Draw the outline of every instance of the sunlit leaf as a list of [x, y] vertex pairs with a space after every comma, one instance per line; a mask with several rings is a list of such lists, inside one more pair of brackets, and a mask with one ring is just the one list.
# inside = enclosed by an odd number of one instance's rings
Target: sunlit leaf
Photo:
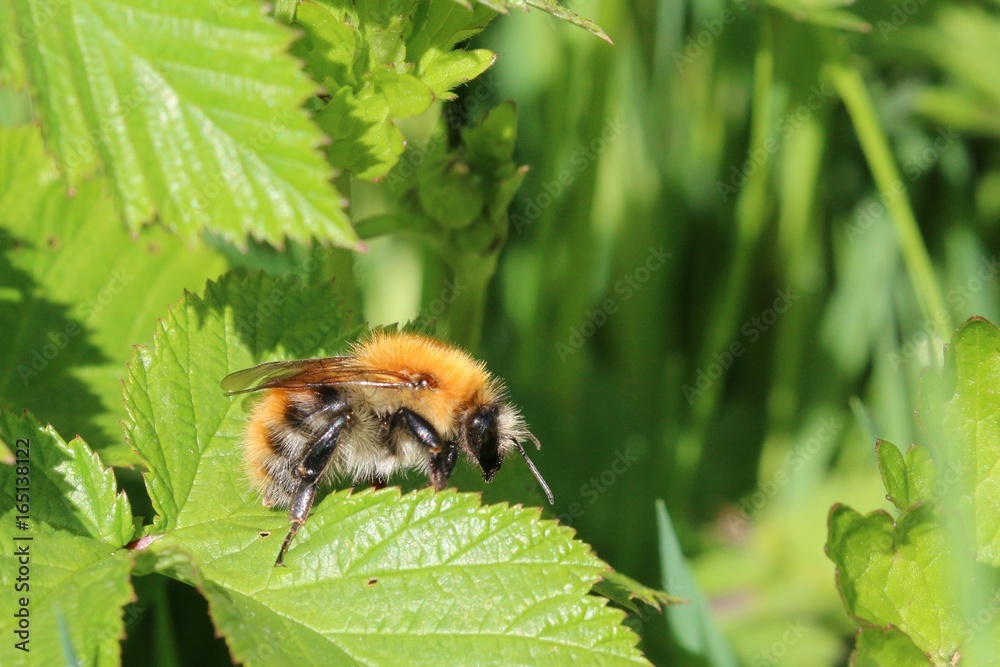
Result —
[[104, 163], [120, 209], [133, 232], [155, 217], [190, 241], [206, 228], [241, 246], [247, 234], [280, 246], [286, 237], [305, 241], [312, 236], [351, 247], [356, 239], [344, 212], [342, 199], [330, 183], [333, 173], [315, 148], [324, 138], [300, 106], [315, 88], [286, 51], [295, 34], [263, 15], [257, 2], [234, 2], [74, 0], [53, 4], [37, 0], [18, 0], [15, 4], [19, 24], [33, 27], [18, 34], [49, 148], [74, 188]]
[[224, 397], [218, 383], [227, 373], [268, 359], [312, 356], [335, 352], [360, 331], [338, 306], [329, 285], [306, 287], [257, 275], [241, 279], [230, 274], [209, 285], [203, 297], [188, 295], [164, 320], [151, 348], [138, 351], [126, 387], [129, 438], [146, 462], [148, 486], [157, 514], [143, 558], [147, 565], [198, 586], [209, 600], [212, 615], [237, 659], [251, 665], [298, 664], [321, 654], [324, 664], [460, 664], [471, 655], [487, 655], [499, 664], [647, 664], [634, 646], [638, 638], [621, 624], [624, 614], [588, 592], [608, 568], [568, 528], [540, 519], [539, 509], [482, 504], [476, 495], [424, 490], [403, 495], [397, 490], [333, 493], [322, 498], [286, 556], [287, 569], [272, 566], [288, 524], [286, 512], [264, 508], [243, 474], [241, 439], [254, 396]]
[[138, 462], [136, 456], [123, 442], [120, 421], [125, 416], [121, 398], [121, 381], [133, 345], [151, 342], [150, 332], [168, 304], [177, 300], [184, 288], [201, 289], [205, 280], [222, 272], [228, 264], [220, 253], [203, 246], [192, 247], [160, 228], [146, 228], [137, 236], [130, 235], [117, 218], [106, 182], [100, 178], [86, 179], [71, 198], [44, 147], [37, 126], [0, 127], [0, 288], [0, 320], [17, 325], [0, 327], [0, 402], [12, 409], [28, 409], [63, 432], [84, 435], [92, 448], [100, 450], [106, 462], [122, 465]]
[[[132, 517], [125, 494], [117, 492], [115, 477], [79, 437], [67, 443], [50, 427], [43, 427], [29, 414], [18, 415], [0, 407], [0, 440], [9, 444], [16, 457], [14, 465], [0, 464], [0, 561], [0, 583], [8, 593], [8, 607], [0, 619], [0, 629], [5, 639], [0, 649], [0, 660], [5, 665], [65, 664], [67, 651], [82, 664], [109, 666], [119, 665], [119, 640], [124, 628], [122, 607], [134, 596], [128, 580], [130, 560], [122, 549], [133, 535]], [[15, 646], [22, 642], [27, 652]]]
[[933, 438], [933, 449], [948, 494], [954, 494], [973, 540], [976, 559], [993, 566], [1000, 566], [1000, 514], [995, 510], [1000, 504], [1000, 397], [996, 389], [1000, 384], [1000, 328], [981, 318], [971, 318], [956, 331], [946, 351], [944, 373], [929, 371], [922, 377], [920, 419]]

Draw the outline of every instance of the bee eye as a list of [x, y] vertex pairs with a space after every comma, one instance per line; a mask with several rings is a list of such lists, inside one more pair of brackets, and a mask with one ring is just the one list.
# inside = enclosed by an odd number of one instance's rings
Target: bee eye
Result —
[[475, 457], [483, 471], [484, 480], [489, 482], [500, 467], [501, 461], [499, 450], [499, 433], [497, 411], [495, 407], [489, 406], [484, 406], [477, 409], [468, 419], [466, 425], [466, 434], [468, 447]]

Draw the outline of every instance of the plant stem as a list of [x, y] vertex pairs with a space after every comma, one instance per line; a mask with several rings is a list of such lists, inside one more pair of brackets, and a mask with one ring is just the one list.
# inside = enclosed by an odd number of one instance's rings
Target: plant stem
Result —
[[[907, 195], [904, 182], [899, 173], [886, 136], [879, 122], [861, 74], [856, 67], [845, 65], [839, 52], [833, 52], [829, 60], [828, 69], [835, 88], [846, 106], [883, 202], [889, 212], [913, 288], [925, 322], [932, 322], [942, 341], [949, 341], [952, 329], [951, 319], [942, 297], [928, 252]], [[933, 346], [936, 362], [941, 363], [939, 346]], [[831, 52], [837, 47], [828, 40], [827, 47]]]
[[471, 257], [460, 263], [452, 265], [456, 287], [454, 300], [449, 311], [447, 336], [452, 341], [475, 353], [478, 352], [483, 328], [487, 291], [496, 267], [498, 254], [494, 254], [489, 257]]

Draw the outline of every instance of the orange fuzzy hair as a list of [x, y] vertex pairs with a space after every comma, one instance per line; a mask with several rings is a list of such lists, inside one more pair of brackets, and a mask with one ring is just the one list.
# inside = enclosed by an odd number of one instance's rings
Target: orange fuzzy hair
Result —
[[463, 350], [442, 343], [429, 337], [407, 332], [383, 332], [374, 333], [353, 347], [352, 354], [364, 365], [371, 368], [392, 370], [415, 376], [424, 376], [432, 382], [438, 400], [423, 403], [433, 414], [428, 416], [433, 423], [440, 424], [449, 421], [455, 406], [470, 403], [479, 404], [496, 400], [503, 391], [486, 368], [484, 363], [475, 359]]
[[246, 469], [254, 484], [261, 490], [269, 481], [270, 477], [266, 467], [267, 462], [277, 455], [270, 434], [270, 429], [283, 423], [288, 404], [287, 392], [280, 390], [272, 390], [267, 392], [254, 407], [245, 436], [246, 447], [244, 456]]

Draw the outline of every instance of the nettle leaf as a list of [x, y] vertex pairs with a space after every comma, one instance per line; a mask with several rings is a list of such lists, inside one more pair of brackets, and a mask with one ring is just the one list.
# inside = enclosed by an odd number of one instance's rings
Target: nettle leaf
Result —
[[202, 288], [206, 279], [222, 272], [228, 264], [221, 254], [202, 245], [193, 248], [160, 228], [150, 227], [133, 236], [119, 223], [106, 182], [96, 177], [81, 182], [73, 197], [67, 195], [67, 185], [44, 150], [38, 127], [0, 127], [0, 312], [0, 321], [17, 324], [0, 328], [0, 403], [14, 409], [29, 409], [64, 433], [82, 434], [109, 464], [132, 465], [139, 459], [122, 441], [121, 420], [125, 417], [121, 396], [122, 360], [128, 358], [134, 344], [149, 342], [149, 334], [166, 305], [177, 300], [183, 287]]
[[1000, 565], [1000, 486], [1000, 397], [996, 389], [1000, 384], [1000, 329], [983, 318], [971, 318], [958, 328], [946, 350], [943, 373], [925, 372], [920, 385], [921, 421], [933, 439], [933, 451], [939, 463], [943, 481], [950, 493], [955, 494], [963, 519], [973, 540], [977, 561], [994, 566]]
[[401, 495], [398, 489], [331, 493], [321, 499], [287, 555], [287, 568], [273, 568], [273, 561], [288, 526], [287, 512], [264, 508], [243, 476], [241, 438], [254, 396], [224, 397], [218, 383], [228, 373], [260, 361], [334, 353], [362, 332], [338, 306], [330, 285], [306, 287], [257, 275], [244, 278], [228, 275], [209, 285], [203, 297], [188, 295], [165, 319], [150, 350], [139, 350], [126, 385], [129, 439], [146, 461], [148, 488], [158, 513], [143, 557], [146, 566], [194, 584], [208, 597], [212, 616], [236, 659], [249, 665], [340, 664], [396, 665], [460, 664], [479, 654], [498, 664], [647, 664], [635, 646], [637, 637], [620, 623], [625, 615], [587, 591], [609, 569], [565, 527], [540, 519], [539, 509], [482, 504], [477, 495], [425, 490]]
[[[31, 414], [17, 415], [0, 407], [0, 437], [17, 457], [13, 465], [0, 464], [0, 548], [3, 552], [0, 581], [11, 603], [0, 618], [0, 631], [5, 639], [0, 654], [3, 665], [66, 664], [68, 654], [75, 656], [78, 665], [119, 665], [119, 641], [125, 629], [121, 608], [135, 597], [128, 580], [131, 560], [122, 549], [133, 535], [132, 516], [124, 493], [118, 493], [114, 476], [80, 438], [65, 442], [52, 427], [41, 427]], [[18, 635], [20, 598], [26, 598], [30, 625], [28, 653], [13, 646], [27, 637]], [[29, 508], [18, 507], [27, 500], [18, 494], [27, 493]], [[27, 529], [18, 529], [17, 520], [26, 521]]]
[[332, 140], [326, 154], [332, 165], [351, 171], [358, 179], [373, 180], [383, 177], [397, 162], [405, 146], [404, 137], [392, 120], [423, 114], [436, 99], [453, 99], [452, 89], [484, 72], [494, 62], [495, 54], [485, 50], [453, 50], [454, 44], [482, 30], [495, 13], [487, 9], [472, 11], [458, 7], [450, 0], [430, 0], [429, 4], [411, 0], [346, 2], [342, 0], [316, 0], [298, 5], [295, 21], [306, 32], [294, 50], [307, 61], [307, 70], [326, 87], [329, 97], [315, 119]]
[[956, 553], [948, 532], [942, 527], [932, 505], [919, 505], [909, 508], [895, 522], [887, 513], [879, 511], [863, 516], [849, 508], [838, 504], [832, 508], [829, 518], [828, 556], [837, 565], [837, 583], [848, 612], [867, 627], [876, 628], [891, 624], [907, 636], [934, 665], [949, 665], [960, 649], [964, 628], [959, 593], [951, 576], [949, 566]]
[[70, 0], [53, 5], [41, 0], [16, 0], [15, 4], [19, 30], [12, 38], [21, 45], [49, 148], [75, 188], [103, 162], [128, 228], [134, 231], [155, 217], [189, 241], [207, 228], [238, 245], [245, 244], [246, 235], [280, 246], [286, 237], [304, 241], [314, 236], [348, 247], [358, 241], [343, 210], [343, 200], [330, 183], [333, 172], [314, 148], [325, 139], [300, 106], [315, 88], [287, 50], [295, 34], [262, 14], [257, 2], [208, 3], [191, 0]]

